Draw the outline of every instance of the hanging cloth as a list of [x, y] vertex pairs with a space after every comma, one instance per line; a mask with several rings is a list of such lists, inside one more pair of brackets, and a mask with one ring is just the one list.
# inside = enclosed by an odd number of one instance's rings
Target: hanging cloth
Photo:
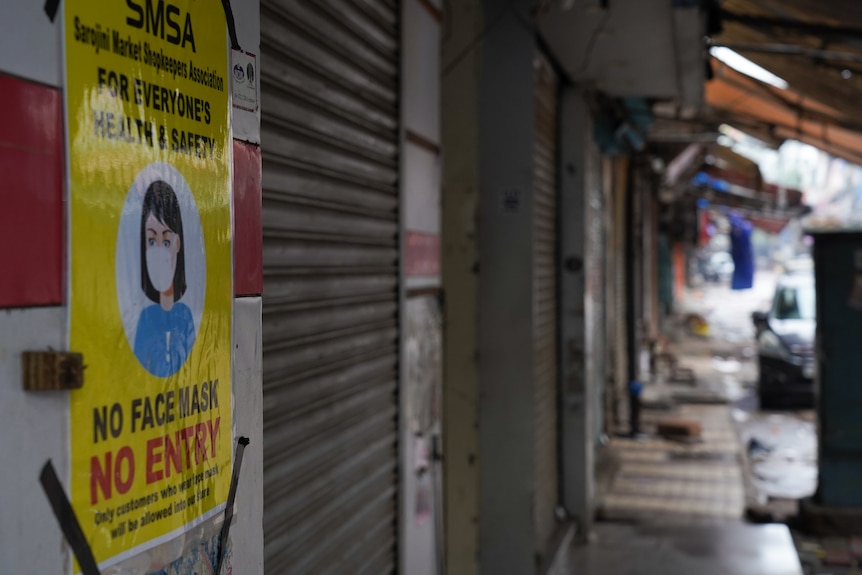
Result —
[[738, 216], [734, 215], [730, 217], [731, 229], [731, 254], [734, 264], [734, 271], [732, 276], [731, 285], [731, 290], [743, 290], [753, 288], [754, 260], [752, 243], [751, 239], [752, 229], [751, 223]]

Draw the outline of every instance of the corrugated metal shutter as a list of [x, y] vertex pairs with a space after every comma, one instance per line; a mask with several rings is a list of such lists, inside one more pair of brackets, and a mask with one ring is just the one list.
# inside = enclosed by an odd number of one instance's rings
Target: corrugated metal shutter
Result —
[[558, 500], [558, 342], [557, 227], [557, 81], [554, 70], [543, 54], [536, 55], [535, 94], [534, 187], [535, 200], [534, 221], [534, 357], [535, 457], [536, 486], [534, 512], [538, 551], [543, 557], [550, 549], [556, 525], [555, 510]]
[[264, 276], [263, 325], [264, 357], [264, 494], [265, 570], [270, 574], [391, 573], [396, 565], [398, 306], [399, 10], [394, 0], [263, 0], [261, 7]]

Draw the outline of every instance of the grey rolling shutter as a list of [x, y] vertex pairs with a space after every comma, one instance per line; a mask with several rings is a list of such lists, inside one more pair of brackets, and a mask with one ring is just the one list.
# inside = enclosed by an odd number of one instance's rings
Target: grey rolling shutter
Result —
[[557, 222], [557, 82], [554, 71], [544, 55], [538, 54], [536, 58], [535, 93], [534, 186], [534, 351], [535, 465], [536, 481], [534, 513], [538, 552], [543, 555], [549, 551], [556, 527], [555, 510], [558, 500], [558, 347]]
[[398, 293], [399, 7], [393, 0], [264, 0], [261, 6], [264, 287], [263, 310], [264, 401], [264, 500], [265, 568], [267, 573], [299, 575], [390, 573], [396, 568]]

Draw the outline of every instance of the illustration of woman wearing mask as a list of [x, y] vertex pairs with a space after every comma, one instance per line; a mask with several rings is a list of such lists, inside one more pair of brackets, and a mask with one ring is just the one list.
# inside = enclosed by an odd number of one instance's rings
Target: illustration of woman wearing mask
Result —
[[195, 329], [193, 317], [189, 307], [180, 301], [186, 290], [186, 285], [182, 217], [175, 192], [166, 182], [159, 180], [152, 183], [146, 191], [143, 202], [140, 237], [141, 285], [145, 295], [155, 303], [142, 310], [138, 323], [134, 343], [134, 353], [144, 368], [156, 377], [169, 377], [178, 371], [188, 357], [195, 340]]

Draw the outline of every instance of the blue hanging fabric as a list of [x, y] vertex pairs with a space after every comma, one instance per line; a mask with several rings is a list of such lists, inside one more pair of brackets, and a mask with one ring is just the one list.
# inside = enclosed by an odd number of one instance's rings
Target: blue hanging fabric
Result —
[[743, 290], [753, 288], [754, 261], [751, 237], [752, 231], [752, 226], [748, 221], [732, 213], [730, 217], [731, 229], [731, 254], [734, 264], [734, 271], [732, 276], [731, 285], [731, 290]]

